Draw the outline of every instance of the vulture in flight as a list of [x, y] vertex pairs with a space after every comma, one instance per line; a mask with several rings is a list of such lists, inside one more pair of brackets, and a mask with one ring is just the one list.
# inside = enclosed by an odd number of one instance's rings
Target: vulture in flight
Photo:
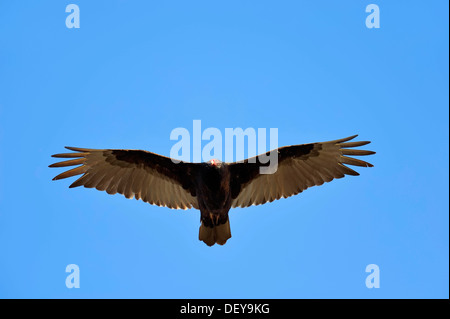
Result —
[[[201, 223], [198, 238], [209, 246], [216, 244], [224, 245], [231, 236], [228, 212], [231, 208], [258, 205], [295, 195], [310, 187], [322, 184], [347, 175], [360, 175], [345, 164], [366, 167], [373, 167], [370, 163], [349, 156], [371, 155], [375, 152], [353, 148], [369, 144], [369, 141], [349, 142], [358, 135], [350, 137], [331, 141], [282, 147], [240, 162], [226, 163], [217, 160], [201, 163], [182, 162], [147, 151], [115, 149], [92, 149], [72, 147], [65, 147], [74, 152], [51, 155], [57, 158], [73, 158], [49, 165], [49, 167], [63, 167], [79, 165], [56, 176], [53, 181], [79, 175], [83, 175], [70, 185], [70, 188], [81, 186], [97, 189], [112, 194], [120, 193], [126, 197], [140, 199], [151, 204], [176, 209], [199, 209], [201, 214]], [[259, 160], [261, 155], [269, 156], [278, 154], [278, 166], [273, 174], [262, 174], [260, 168], [268, 166], [267, 161]]]

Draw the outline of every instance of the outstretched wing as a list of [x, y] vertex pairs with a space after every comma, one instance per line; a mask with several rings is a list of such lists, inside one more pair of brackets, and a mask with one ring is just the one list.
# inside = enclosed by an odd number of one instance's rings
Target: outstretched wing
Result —
[[175, 163], [170, 158], [146, 151], [135, 150], [93, 149], [65, 147], [75, 152], [51, 155], [57, 158], [75, 158], [50, 165], [49, 167], [61, 167], [81, 165], [57, 175], [53, 180], [57, 180], [82, 174], [84, 174], [69, 186], [72, 187], [82, 186], [105, 191], [109, 194], [121, 193], [128, 198], [136, 198], [155, 205], [178, 209], [198, 208], [195, 189], [192, 183], [196, 164], [183, 162]]
[[230, 164], [232, 203], [232, 207], [247, 207], [253, 205], [258, 205], [295, 195], [312, 186], [321, 185], [325, 182], [329, 182], [336, 178], [341, 178], [347, 175], [358, 175], [360, 174], [343, 164], [367, 167], [374, 166], [367, 162], [347, 156], [351, 155], [355, 156], [376, 154], [375, 152], [351, 148], [369, 144], [369, 141], [353, 142], [347, 142], [358, 135], [346, 138], [327, 142], [288, 146], [274, 150], [264, 155], [268, 155], [273, 152], [278, 152], [278, 164], [277, 171], [272, 174], [260, 174], [260, 168], [266, 166], [259, 161], [258, 157], [235, 163]]

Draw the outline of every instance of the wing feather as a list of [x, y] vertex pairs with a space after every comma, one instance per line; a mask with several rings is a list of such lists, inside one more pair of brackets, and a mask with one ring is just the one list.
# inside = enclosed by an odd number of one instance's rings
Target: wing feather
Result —
[[56, 176], [53, 180], [57, 180], [82, 174], [86, 172], [87, 171], [87, 167], [83, 166], [79, 166], [81, 167], [77, 167], [64, 172]]
[[373, 165], [365, 161], [354, 158], [346, 155], [362, 156], [376, 154], [372, 151], [355, 149], [352, 148], [369, 144], [369, 141], [348, 142], [358, 136], [354, 135], [349, 137], [327, 142], [306, 144], [283, 147], [276, 150], [278, 154], [278, 168], [274, 174], [260, 174], [260, 168], [266, 166], [254, 158], [239, 162], [229, 164], [232, 178], [232, 191], [233, 197], [232, 207], [244, 207], [263, 204], [284, 197], [288, 197], [299, 193], [310, 187], [320, 185], [348, 175], [356, 176], [360, 174], [345, 165], [350, 165], [364, 167], [372, 167]]
[[121, 193], [127, 198], [136, 198], [155, 205], [178, 209], [198, 208], [192, 177], [196, 169], [196, 164], [181, 162], [176, 163], [169, 158], [150, 152], [135, 150], [94, 149], [71, 147], [65, 147], [74, 152], [51, 155], [56, 158], [70, 159], [52, 164], [48, 167], [66, 167], [81, 165], [66, 171], [56, 176], [54, 180], [66, 178], [78, 175], [83, 175], [70, 185], [71, 188], [82, 186], [89, 188], [94, 188], [112, 194]]

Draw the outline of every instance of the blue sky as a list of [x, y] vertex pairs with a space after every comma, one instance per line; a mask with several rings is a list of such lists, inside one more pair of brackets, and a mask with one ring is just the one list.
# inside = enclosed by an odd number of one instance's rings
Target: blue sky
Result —
[[[167, 1], [79, 1], [80, 29], [66, 29], [65, 1], [4, 1], [0, 5], [0, 298], [449, 298], [449, 177], [448, 120], [449, 86], [448, 1], [379, 1], [380, 29], [366, 28], [365, 1]], [[175, 142], [169, 139], [171, 130], [180, 126], [191, 130], [194, 119], [202, 120], [202, 128], [278, 128], [279, 146], [324, 141], [359, 134], [377, 154], [369, 159], [376, 167], [358, 169], [362, 176], [343, 179], [309, 189], [300, 195], [261, 206], [230, 211], [232, 237], [225, 246], [208, 247], [198, 240], [199, 211], [175, 211], [85, 188], [68, 189], [73, 180], [50, 181], [61, 170], [48, 168], [50, 155], [63, 151], [63, 146], [144, 149], [168, 156]], [[80, 269], [80, 288], [67, 289], [65, 285], [67, 264], [77, 264]], [[380, 288], [367, 289], [365, 266], [376, 263], [380, 270]]]

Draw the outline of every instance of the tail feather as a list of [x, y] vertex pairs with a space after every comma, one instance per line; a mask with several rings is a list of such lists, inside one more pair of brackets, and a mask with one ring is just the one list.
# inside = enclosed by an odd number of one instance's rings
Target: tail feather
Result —
[[229, 221], [228, 219], [225, 224], [217, 225], [211, 227], [205, 226], [202, 221], [199, 231], [199, 240], [205, 242], [208, 246], [212, 246], [216, 243], [220, 245], [224, 245], [231, 236], [231, 231]]

